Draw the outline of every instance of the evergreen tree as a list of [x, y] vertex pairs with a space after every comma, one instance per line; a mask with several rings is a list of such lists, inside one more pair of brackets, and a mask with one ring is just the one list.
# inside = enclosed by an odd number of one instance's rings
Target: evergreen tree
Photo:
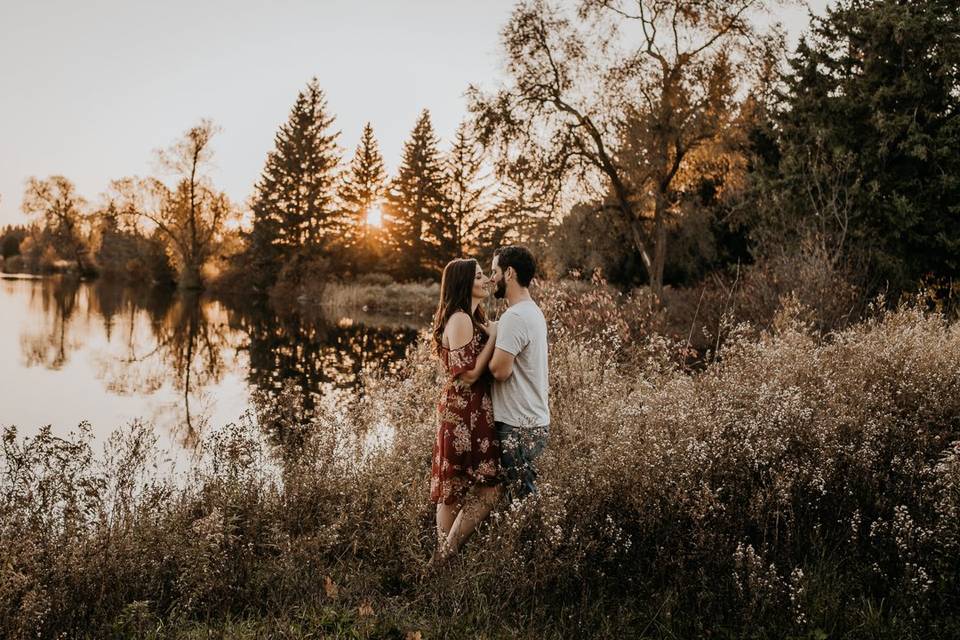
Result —
[[12, 226], [8, 225], [0, 229], [0, 254], [4, 259], [20, 255], [20, 245], [29, 234], [29, 229], [24, 226]]
[[553, 205], [545, 191], [543, 183], [536, 174], [534, 163], [524, 155], [503, 164], [498, 173], [500, 183], [497, 193], [497, 199], [494, 210], [496, 222], [484, 235], [498, 244], [509, 243], [536, 245], [549, 236], [551, 228]]
[[252, 204], [253, 228], [249, 236], [250, 264], [268, 273], [264, 280], [270, 283], [275, 277], [283, 262], [295, 256], [315, 255], [329, 250], [341, 223], [336, 201], [336, 172], [340, 159], [336, 142], [339, 132], [329, 132], [335, 118], [328, 114], [325, 96], [314, 77], [298, 96], [286, 123], [281, 126], [275, 137], [275, 148], [268, 155]]
[[781, 147], [776, 170], [781, 202], [776, 204], [817, 226], [829, 221], [834, 250], [853, 248], [869, 262], [878, 287], [910, 288], [925, 274], [956, 278], [960, 271], [960, 109], [960, 5], [951, 0], [910, 3], [894, 0], [845, 0], [814, 21], [812, 40], [801, 41], [786, 78], [785, 104], [780, 117]]
[[468, 253], [474, 254], [486, 248], [483, 243], [483, 238], [489, 235], [491, 228], [496, 222], [493, 210], [489, 207], [488, 196], [489, 187], [483, 174], [484, 164], [484, 156], [483, 149], [470, 127], [464, 122], [458, 127], [452, 147], [447, 159], [449, 214], [452, 219], [453, 245], [456, 257], [462, 257]]
[[369, 217], [371, 208], [379, 206], [385, 191], [386, 177], [383, 161], [371, 124], [367, 123], [353, 159], [339, 187], [339, 197], [343, 208], [344, 226], [342, 237], [348, 264], [357, 272], [367, 272], [377, 268], [382, 258], [383, 229], [371, 223]]
[[424, 110], [411, 134], [411, 138], [405, 145], [400, 169], [391, 186], [388, 200], [390, 217], [387, 229], [391, 246], [395, 274], [402, 278], [437, 277], [444, 266], [456, 253], [453, 243], [454, 231], [453, 219], [449, 216], [445, 191], [446, 176], [428, 111]]

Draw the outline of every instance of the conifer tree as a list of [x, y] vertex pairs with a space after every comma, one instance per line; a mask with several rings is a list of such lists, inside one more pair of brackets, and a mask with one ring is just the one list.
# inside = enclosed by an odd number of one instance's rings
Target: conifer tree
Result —
[[314, 255], [328, 251], [337, 231], [340, 220], [336, 200], [336, 172], [340, 157], [336, 141], [340, 132], [329, 132], [335, 118], [328, 114], [326, 99], [314, 77], [298, 95], [287, 122], [280, 127], [275, 137], [275, 147], [268, 155], [253, 201], [253, 228], [249, 237], [252, 264], [269, 272], [269, 279], [275, 276], [282, 262], [294, 256]]
[[370, 223], [369, 215], [372, 207], [378, 207], [385, 191], [386, 177], [383, 161], [371, 124], [367, 122], [353, 159], [339, 186], [339, 196], [343, 212], [343, 227], [342, 240], [349, 265], [358, 272], [368, 272], [378, 267], [382, 257], [382, 229]]
[[412, 132], [410, 140], [405, 145], [400, 169], [391, 186], [388, 202], [390, 218], [387, 229], [391, 246], [395, 274], [402, 278], [437, 277], [442, 267], [455, 255], [453, 223], [447, 209], [446, 176], [428, 110], [424, 110]]
[[503, 163], [498, 172], [499, 184], [496, 203], [493, 207], [495, 222], [484, 236], [499, 242], [510, 242], [522, 244], [534, 244], [539, 240], [548, 237], [553, 215], [553, 206], [548, 195], [544, 190], [544, 185], [535, 173], [535, 165], [524, 155]]
[[950, 0], [904, 3], [891, 0], [843, 1], [830, 7], [825, 16], [813, 19], [812, 33], [799, 44], [785, 79], [787, 88], [779, 120], [780, 142], [774, 174], [777, 199], [773, 208], [815, 227], [835, 257], [849, 250], [867, 262], [874, 286], [894, 291], [913, 288], [922, 277], [957, 278], [960, 273], [960, 97], [960, 7]]
[[478, 142], [468, 123], [464, 122], [458, 127], [452, 148], [447, 158], [447, 192], [449, 203], [449, 214], [452, 219], [453, 245], [456, 257], [462, 257], [469, 252], [474, 254], [484, 248], [482, 238], [489, 235], [490, 227], [496, 223], [492, 209], [488, 205], [488, 185], [483, 174], [484, 166], [483, 148]]

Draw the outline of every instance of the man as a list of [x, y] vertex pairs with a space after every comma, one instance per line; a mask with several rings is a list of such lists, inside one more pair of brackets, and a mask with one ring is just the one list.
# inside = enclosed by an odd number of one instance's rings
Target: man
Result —
[[528, 288], [536, 270], [536, 263], [529, 250], [521, 246], [500, 247], [494, 253], [491, 278], [496, 288], [494, 294], [497, 299], [507, 298], [509, 306], [498, 321], [495, 350], [488, 367], [495, 379], [492, 391], [494, 416], [497, 435], [501, 443], [501, 460], [508, 490], [514, 497], [521, 498], [536, 491], [536, 460], [545, 447], [549, 429], [547, 327], [543, 313], [532, 299]]

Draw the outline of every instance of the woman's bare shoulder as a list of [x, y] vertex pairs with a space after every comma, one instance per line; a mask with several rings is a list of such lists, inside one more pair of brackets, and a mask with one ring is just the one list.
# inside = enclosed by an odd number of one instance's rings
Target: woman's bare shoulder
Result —
[[455, 349], [466, 345], [472, 339], [473, 333], [473, 323], [469, 315], [461, 311], [459, 311], [450, 316], [445, 328], [444, 333], [450, 348]]
[[472, 327], [472, 321], [469, 315], [463, 311], [457, 311], [452, 314], [448, 320], [447, 327]]

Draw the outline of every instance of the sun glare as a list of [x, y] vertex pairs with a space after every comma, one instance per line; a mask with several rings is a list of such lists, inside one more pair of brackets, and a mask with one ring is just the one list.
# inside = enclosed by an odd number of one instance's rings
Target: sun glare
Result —
[[381, 206], [377, 204], [374, 204], [368, 209], [367, 214], [366, 221], [369, 226], [380, 228], [383, 223], [383, 212]]

